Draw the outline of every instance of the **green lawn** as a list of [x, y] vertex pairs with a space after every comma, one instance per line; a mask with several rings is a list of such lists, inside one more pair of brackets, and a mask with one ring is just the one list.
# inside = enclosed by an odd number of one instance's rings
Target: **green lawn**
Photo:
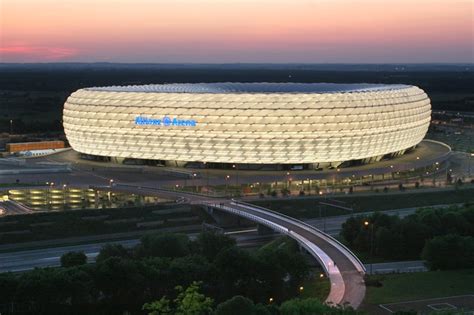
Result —
[[315, 275], [315, 278], [307, 279], [303, 284], [303, 290], [300, 294], [301, 298], [316, 298], [323, 302], [324, 302], [329, 294], [330, 286], [329, 278], [325, 277], [321, 279]]
[[[381, 192], [375, 195], [358, 196], [354, 195], [338, 196], [333, 198], [345, 202], [346, 206], [353, 207], [356, 212], [376, 211], [414, 207], [421, 207], [440, 204], [448, 204], [474, 202], [474, 186], [467, 187], [457, 190], [430, 192], [389, 194]], [[324, 201], [324, 198], [316, 198], [286, 199], [275, 199], [267, 198], [263, 200], [253, 201], [253, 203], [285, 214], [297, 218], [314, 218], [319, 217], [319, 212], [318, 201]], [[344, 210], [324, 206], [321, 212], [322, 216], [331, 216], [349, 214]]]
[[465, 270], [438, 271], [389, 275], [377, 276], [373, 276], [381, 281], [382, 287], [367, 287], [366, 302], [374, 305], [411, 300], [443, 297], [467, 294], [474, 294], [474, 269], [469, 269]]

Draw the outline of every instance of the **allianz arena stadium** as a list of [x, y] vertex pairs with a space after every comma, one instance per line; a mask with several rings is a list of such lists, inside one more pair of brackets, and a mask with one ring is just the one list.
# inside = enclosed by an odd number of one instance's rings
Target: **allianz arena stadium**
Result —
[[73, 149], [88, 157], [101, 157], [118, 162], [134, 159], [154, 161], [169, 165], [186, 166], [208, 163], [216, 166], [230, 164], [249, 165], [297, 165], [305, 169], [341, 167], [373, 162], [400, 155], [416, 146], [424, 138], [430, 122], [431, 112], [430, 100], [421, 88], [407, 85], [308, 83], [200, 83], [196, 84], [178, 84], [96, 87], [80, 89], [72, 94], [65, 103], [63, 119], [66, 136]]

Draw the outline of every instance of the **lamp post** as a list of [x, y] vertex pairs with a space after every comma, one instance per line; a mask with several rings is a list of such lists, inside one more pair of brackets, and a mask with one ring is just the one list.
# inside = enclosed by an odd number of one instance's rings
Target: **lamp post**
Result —
[[13, 121], [14, 120], [10, 119], [10, 135], [14, 134], [13, 133]]
[[470, 178], [471, 175], [471, 160], [473, 156], [474, 158], [474, 153], [470, 153], [468, 158], [469, 158], [469, 165], [468, 174]]
[[225, 195], [227, 195], [228, 191], [228, 180], [230, 179], [230, 175], [226, 175], [225, 180]]
[[323, 221], [323, 227], [323, 231], [325, 234], [326, 224], [325, 219], [323, 220], [322, 213], [322, 207], [321, 203], [318, 204], [319, 208], [319, 213], [320, 221]]
[[209, 172], [207, 164], [207, 162], [203, 162], [204, 166], [206, 170], [206, 184], [207, 182], [206, 187], [207, 195], [209, 196], [210, 193], [209, 188]]
[[192, 174], [193, 178], [193, 183], [195, 187], [195, 192], [198, 192], [198, 188], [195, 181], [197, 174], [195, 173]]
[[368, 220], [364, 221], [364, 225], [365, 227], [369, 227], [370, 225], [370, 236], [369, 234], [370, 242], [369, 259], [371, 260], [370, 265], [370, 273], [371, 275], [373, 271], [372, 268], [373, 264], [372, 260], [373, 256], [373, 247], [374, 227], [374, 223], [370, 223]]
[[66, 198], [67, 194], [66, 193], [66, 189], [67, 185], [65, 184], [63, 184], [63, 210], [66, 210]]
[[235, 171], [235, 179], [237, 188], [240, 192], [239, 186], [238, 175], [238, 166], [237, 164], [233, 164], [232, 167]]

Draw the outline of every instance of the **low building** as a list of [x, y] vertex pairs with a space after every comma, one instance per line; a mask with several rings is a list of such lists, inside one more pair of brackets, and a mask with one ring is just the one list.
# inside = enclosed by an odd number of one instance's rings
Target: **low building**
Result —
[[60, 149], [65, 148], [65, 144], [64, 141], [57, 140], [59, 141], [46, 141], [32, 142], [12, 143], [8, 143], [6, 144], [6, 148], [7, 152], [12, 153], [30, 151], [43, 150], [56, 149]]

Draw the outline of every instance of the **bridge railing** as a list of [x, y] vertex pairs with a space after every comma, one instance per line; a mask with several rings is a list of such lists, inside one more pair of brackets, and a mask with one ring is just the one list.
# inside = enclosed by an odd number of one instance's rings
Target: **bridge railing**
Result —
[[207, 206], [225, 211], [248, 219], [266, 226], [272, 229], [285, 235], [291, 236], [293, 238], [302, 246], [315, 257], [323, 268], [328, 277], [330, 272], [329, 267], [333, 261], [321, 250], [316, 250], [309, 244], [310, 242], [303, 237], [278, 224], [274, 223], [270, 221], [243, 211], [227, 206], [223, 204], [207, 204]]
[[304, 229], [315, 233], [319, 236], [323, 238], [341, 251], [352, 263], [356, 267], [359, 272], [365, 273], [366, 271], [365, 266], [355, 254], [343, 244], [339, 241], [333, 237], [312, 226], [311, 225], [281, 213], [259, 206], [238, 200], [232, 199], [232, 203], [246, 207], [260, 210], [281, 218], [287, 221], [291, 221], [291, 223], [295, 224]]

